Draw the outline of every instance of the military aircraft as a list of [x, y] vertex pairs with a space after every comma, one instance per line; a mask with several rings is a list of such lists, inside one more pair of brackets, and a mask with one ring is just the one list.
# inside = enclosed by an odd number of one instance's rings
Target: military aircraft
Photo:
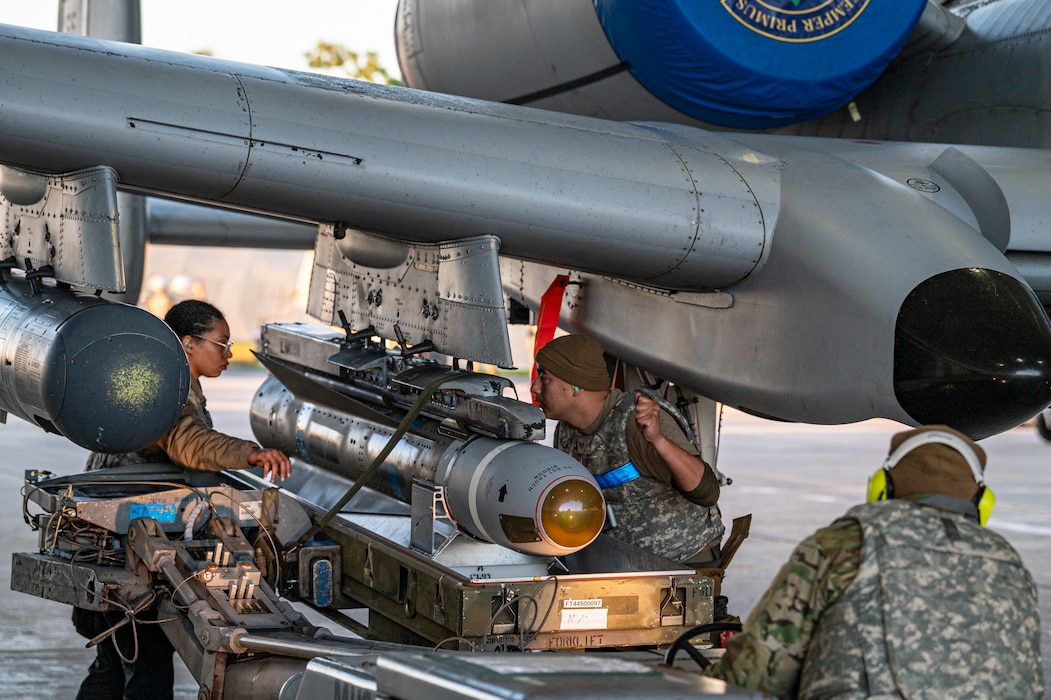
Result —
[[[310, 312], [328, 324], [342, 308], [355, 326], [433, 346], [450, 356], [508, 366], [503, 295], [534, 310], [555, 278], [569, 276], [559, 323], [598, 338], [613, 356], [702, 396], [775, 419], [830, 424], [884, 417], [910, 424], [943, 422], [980, 437], [1012, 427], [1051, 403], [1051, 331], [1034, 290], [1047, 297], [1042, 261], [1047, 156], [1040, 147], [1044, 94], [1037, 86], [1048, 11], [1038, 1], [1002, 0], [988, 4], [899, 3], [892, 9], [845, 2], [826, 12], [826, 3], [727, 3], [700, 11], [665, 2], [644, 4], [661, 18], [621, 17], [603, 3], [523, 3], [500, 12], [468, 3], [402, 3], [397, 22], [401, 62], [409, 85], [481, 96], [496, 102], [357, 83], [9, 27], [3, 33], [5, 112], [0, 132], [0, 162], [33, 173], [66, 173], [97, 165], [115, 169], [120, 189], [321, 225]], [[407, 259], [484, 235], [500, 261], [493, 280], [456, 280], [484, 286], [451, 290], [439, 270], [424, 290], [391, 302]], [[630, 37], [640, 25], [662, 32], [705, 32], [690, 55], [721, 57], [709, 84], [682, 77], [703, 72], [700, 65], [645, 66], [646, 49], [660, 42]], [[730, 74], [742, 76], [751, 104], [735, 102]], [[124, 258], [133, 261], [143, 244], [126, 236]], [[820, 84], [807, 104], [776, 102], [807, 99], [803, 85]], [[460, 32], [479, 38], [468, 58]], [[527, 64], [494, 53], [510, 46]], [[705, 99], [694, 109], [684, 100], [691, 94]], [[1010, 81], [991, 68], [1008, 63]], [[700, 117], [719, 130], [696, 128]], [[274, 243], [260, 232], [253, 245]], [[373, 303], [382, 287], [387, 306]]]
[[[295, 449], [353, 449], [334, 444], [345, 418], [331, 407], [349, 402], [334, 379], [370, 366], [384, 352], [352, 342], [363, 335], [394, 340], [407, 356], [425, 349], [463, 360], [511, 366], [506, 324], [533, 318], [594, 336], [643, 383], [670, 382], [684, 395], [699, 397], [696, 421], [712, 442], [716, 402], [779, 420], [832, 424], [882, 417], [910, 424], [947, 423], [979, 439], [1015, 426], [1051, 404], [1051, 329], [1043, 305], [1051, 298], [1047, 262], [1047, 96], [1041, 82], [1051, 11], [1036, 0], [995, 0], [979, 3], [729, 0], [719, 3], [565, 1], [505, 3], [403, 1], [395, 22], [406, 89], [160, 51], [103, 38], [135, 41], [136, 3], [63, 3], [63, 27], [95, 38], [0, 26], [0, 183], [5, 227], [0, 256], [13, 271], [3, 286], [5, 362], [0, 368], [0, 407], [93, 448], [126, 449], [103, 441], [136, 405], [157, 409], [141, 423], [161, 423], [185, 395], [185, 384], [136, 383], [133, 395], [109, 390], [179, 362], [162, 330], [146, 325], [119, 338], [119, 358], [144, 345], [144, 365], [104, 367], [85, 388], [65, 386], [53, 373], [40, 383], [40, 367], [66, 366], [67, 320], [105, 303], [77, 292], [135, 290], [144, 242], [163, 229], [167, 242], [191, 243], [221, 232], [231, 244], [315, 247], [309, 311], [321, 324], [343, 327], [347, 341], [275, 327], [267, 365], [296, 392], [324, 397], [324, 412], [269, 385], [252, 419]], [[80, 325], [92, 360], [124, 320]], [[163, 562], [151, 546], [180, 547], [137, 524], [135, 549], [143, 561]], [[308, 344], [326, 351], [302, 376], [280, 364]], [[403, 596], [394, 602], [407, 614], [445, 616], [440, 597], [419, 609]], [[226, 639], [222, 650], [268, 649], [250, 634]], [[146, 208], [125, 195], [164, 198]], [[78, 404], [94, 411], [66, 416]]]

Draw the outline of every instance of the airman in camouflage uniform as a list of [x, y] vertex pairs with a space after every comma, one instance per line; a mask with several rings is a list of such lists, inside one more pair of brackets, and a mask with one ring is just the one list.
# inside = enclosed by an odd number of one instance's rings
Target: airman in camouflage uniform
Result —
[[[999, 535], [980, 526], [973, 498], [978, 487], [963, 455], [948, 444], [923, 443], [900, 458], [892, 469], [894, 497], [853, 507], [840, 519], [801, 542], [750, 615], [743, 633], [732, 638], [722, 660], [708, 669], [705, 675], [786, 698], [1042, 698], [1043, 684], [1039, 644], [1039, 617], [1035, 585], [1015, 550]], [[910, 437], [929, 431], [945, 431], [958, 437], [984, 467], [984, 451], [972, 441], [942, 425], [897, 434], [892, 441], [892, 452]]]
[[719, 483], [713, 471], [705, 464], [678, 424], [684, 421], [669, 403], [642, 395], [627, 395], [611, 386], [601, 347], [586, 336], [567, 335], [550, 342], [537, 354], [538, 375], [531, 388], [547, 417], [559, 420], [553, 445], [578, 460], [597, 477], [612, 517], [610, 535], [659, 556], [697, 567], [717, 565], [718, 545], [724, 530], [718, 507]]

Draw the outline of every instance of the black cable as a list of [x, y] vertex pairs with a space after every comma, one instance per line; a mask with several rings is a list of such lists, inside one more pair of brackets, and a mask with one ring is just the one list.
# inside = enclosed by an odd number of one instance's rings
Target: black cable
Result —
[[724, 631], [739, 632], [743, 629], [740, 623], [724, 622], [710, 623], [698, 626], [680, 635], [671, 646], [666, 653], [663, 665], [672, 666], [679, 648], [683, 650], [700, 666], [702, 671], [712, 663], [698, 651], [690, 642], [694, 637], [711, 632], [720, 632]]
[[540, 90], [505, 100], [504, 103], [515, 105], [525, 105], [543, 99], [571, 91], [606, 79], [613, 76], [630, 70], [631, 66], [626, 62], [621, 62], [590, 74]]
[[405, 416], [387, 442], [383, 449], [365, 471], [361, 473], [354, 483], [337, 503], [297, 540], [290, 551], [296, 550], [307, 542], [330, 522], [376, 472], [412, 424], [438, 387], [447, 382], [461, 378], [471, 373], [458, 372], [436, 379], [424, 388], [410, 410]]

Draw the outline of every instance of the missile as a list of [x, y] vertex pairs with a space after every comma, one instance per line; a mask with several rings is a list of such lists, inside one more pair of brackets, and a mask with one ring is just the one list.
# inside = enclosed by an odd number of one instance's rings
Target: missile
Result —
[[7, 277], [0, 286], [0, 410], [63, 436], [89, 450], [114, 453], [135, 451], [159, 439], [177, 419], [186, 401], [190, 382], [188, 364], [177, 337], [161, 320], [139, 308], [16, 277]]
[[[518, 440], [502, 440], [479, 435], [454, 437], [442, 432], [440, 422], [429, 420], [414, 426], [410, 435], [404, 436], [367, 485], [405, 502], [411, 502], [413, 480], [419, 478], [444, 486], [444, 500], [450, 518], [465, 534], [538, 557], [571, 554], [593, 542], [604, 524], [604, 503], [597, 483], [584, 467], [564, 453], [541, 444]], [[252, 431], [261, 445], [278, 449], [353, 480], [358, 479], [394, 432], [393, 426], [377, 424], [347, 411], [339, 411], [296, 398], [272, 375], [262, 385], [252, 400], [251, 419]]]
[[[357, 304], [401, 327], [410, 343], [428, 340], [435, 324], [448, 322], [444, 337], [471, 341], [475, 325], [456, 325], [450, 306], [503, 300], [498, 294], [470, 296], [455, 273], [442, 275], [418, 305], [390, 298], [404, 283], [389, 270], [366, 269], [354, 248], [368, 236], [399, 246], [445, 243], [488, 234], [499, 247], [499, 279], [508, 295], [534, 306], [553, 275], [570, 270], [577, 276], [560, 324], [593, 335], [615, 356], [715, 400], [779, 420], [832, 424], [882, 417], [913, 425], [942, 421], [978, 439], [1008, 429], [1051, 404], [1051, 325], [1028, 285], [1001, 252], [1013, 226], [1044, 230], [1049, 202], [1031, 194], [1034, 176], [1046, 170], [1041, 151], [900, 143], [866, 143], [760, 134], [715, 133], [677, 125], [621, 123], [223, 61], [41, 31], [0, 27], [0, 87], [5, 97], [0, 132], [0, 162], [48, 173], [103, 165], [117, 171], [121, 188], [327, 225], [338, 232], [334, 256], [315, 263], [314, 276], [330, 324], [341, 305]], [[495, 353], [463, 354], [435, 339], [435, 351], [500, 365]], [[430, 260], [402, 259], [412, 272], [446, 263], [441, 249]], [[355, 265], [362, 284], [350, 295], [344, 273]]]
[[[439, 396], [442, 386], [365, 485], [411, 504], [415, 481], [442, 487], [447, 514], [460, 530], [473, 537], [528, 554], [546, 556], [569, 554], [589, 545], [601, 532], [605, 515], [604, 501], [593, 477], [584, 466], [561, 451], [531, 441], [490, 437], [505, 430], [495, 425], [484, 434], [452, 418], [441, 419], [437, 412], [479, 417], [479, 412], [464, 407], [479, 398], [486, 407], [493, 402], [488, 388], [494, 377], [444, 368], [432, 361], [392, 356], [365, 371], [349, 373], [332, 364], [304, 366], [282, 357], [281, 348], [297, 347], [296, 357], [324, 357], [335, 341], [305, 333], [299, 324], [266, 324], [263, 331], [261, 360], [272, 373], [253, 397], [250, 418], [252, 430], [260, 444], [278, 449], [356, 482], [386, 446], [407, 411], [373, 393], [394, 386], [403, 393], [418, 394], [425, 388], [417, 382], [423, 376], [430, 387], [444, 370], [448, 375], [448, 393]], [[534, 412], [543, 424], [539, 408], [521, 401], [521, 412]], [[388, 359], [396, 369], [387, 373]]]

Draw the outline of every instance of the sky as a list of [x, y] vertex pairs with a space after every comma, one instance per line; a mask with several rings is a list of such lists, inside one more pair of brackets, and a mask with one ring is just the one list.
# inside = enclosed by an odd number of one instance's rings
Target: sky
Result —
[[[143, 45], [185, 52], [208, 50], [219, 58], [300, 70], [308, 69], [304, 54], [321, 41], [342, 44], [359, 53], [375, 51], [382, 66], [395, 76], [400, 75], [393, 39], [397, 0], [193, 0], [141, 0]], [[0, 0], [0, 23], [52, 30], [57, 28], [58, 0]]]

